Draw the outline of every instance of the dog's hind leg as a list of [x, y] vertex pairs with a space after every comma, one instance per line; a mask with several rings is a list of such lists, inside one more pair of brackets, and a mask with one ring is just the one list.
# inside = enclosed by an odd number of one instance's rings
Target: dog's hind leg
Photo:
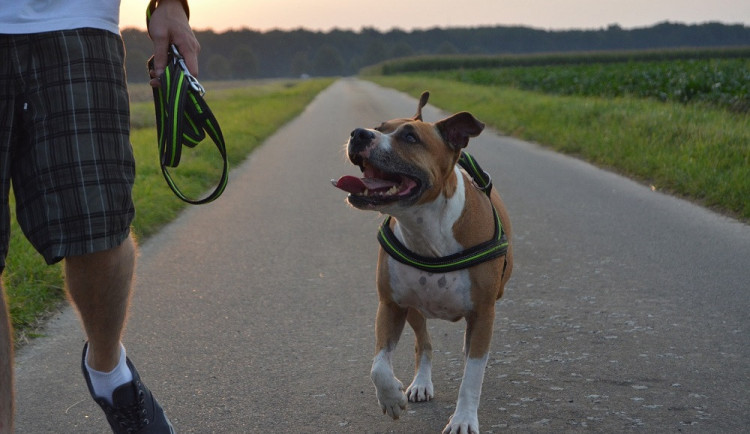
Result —
[[415, 375], [413, 381], [407, 389], [406, 395], [411, 402], [427, 401], [432, 399], [434, 395], [433, 383], [431, 379], [432, 357], [432, 346], [430, 337], [427, 330], [425, 317], [416, 309], [409, 308], [407, 316], [407, 320], [415, 333]]
[[403, 385], [395, 376], [393, 372], [392, 359], [393, 352], [396, 347], [406, 321], [407, 309], [401, 308], [394, 303], [385, 302], [381, 300], [378, 307], [376, 322], [376, 352], [371, 371], [371, 378], [376, 390], [377, 397], [383, 413], [397, 420], [406, 407], [407, 401]]

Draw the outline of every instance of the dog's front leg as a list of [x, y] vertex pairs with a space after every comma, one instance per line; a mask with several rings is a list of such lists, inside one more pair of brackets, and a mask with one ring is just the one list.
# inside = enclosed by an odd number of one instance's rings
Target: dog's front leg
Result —
[[397, 420], [406, 406], [407, 401], [403, 385], [394, 375], [392, 364], [392, 356], [402, 332], [406, 318], [407, 310], [401, 308], [394, 303], [381, 300], [378, 307], [376, 322], [376, 352], [371, 371], [371, 378], [376, 390], [377, 397], [383, 413]]
[[494, 304], [489, 308], [478, 311], [466, 318], [467, 327], [465, 337], [465, 367], [456, 408], [448, 424], [443, 430], [443, 434], [479, 434], [478, 411], [485, 368], [488, 360], [489, 348], [492, 335], [494, 319]]
[[432, 374], [432, 346], [430, 337], [427, 330], [425, 317], [416, 309], [410, 308], [407, 315], [407, 321], [411, 326], [415, 333], [415, 376], [406, 393], [410, 402], [430, 401], [434, 395], [434, 390], [431, 378]]

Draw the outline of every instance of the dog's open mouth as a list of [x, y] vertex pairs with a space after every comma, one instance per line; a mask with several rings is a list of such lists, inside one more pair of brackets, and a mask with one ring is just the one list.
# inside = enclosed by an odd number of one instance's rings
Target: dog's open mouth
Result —
[[377, 169], [366, 161], [361, 166], [364, 176], [360, 178], [348, 175], [344, 176], [337, 180], [331, 180], [332, 184], [336, 187], [350, 193], [349, 200], [355, 206], [359, 203], [373, 205], [386, 203], [409, 198], [418, 192], [419, 182], [413, 178], [403, 174], [387, 172]]

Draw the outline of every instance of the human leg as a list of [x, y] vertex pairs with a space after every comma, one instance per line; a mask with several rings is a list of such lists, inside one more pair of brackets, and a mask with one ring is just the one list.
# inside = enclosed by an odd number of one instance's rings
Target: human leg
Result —
[[66, 281], [71, 298], [81, 314], [84, 326], [91, 339], [91, 359], [94, 366], [104, 369], [116, 363], [133, 272], [135, 248], [129, 233], [134, 212], [131, 194], [134, 177], [134, 162], [129, 137], [129, 108], [123, 63], [124, 51], [120, 37], [102, 30], [81, 29], [28, 35], [13, 45], [18, 53], [19, 75], [13, 125], [15, 132], [10, 145], [13, 163], [10, 168], [15, 196], [18, 222], [32, 244], [50, 264], [65, 258]]
[[123, 243], [112, 249], [84, 255], [67, 257], [65, 261], [65, 278], [68, 292], [80, 315], [89, 342], [87, 359], [90, 367], [98, 371], [109, 372], [116, 366], [120, 358], [120, 340], [127, 314], [132, 278], [135, 267], [135, 242], [129, 236]]
[[173, 433], [171, 425], [151, 393], [142, 382], [134, 366], [125, 355], [125, 350], [121, 343], [121, 338], [127, 317], [133, 275], [135, 268], [136, 247], [134, 239], [130, 236], [116, 248], [89, 254], [65, 258], [65, 279], [69, 296], [79, 313], [88, 341], [83, 351], [82, 370], [91, 394], [104, 411], [114, 432]]
[[[10, 213], [9, 206], [11, 155], [11, 145], [14, 140], [14, 129], [16, 105], [14, 85], [19, 75], [15, 63], [7, 60], [15, 58], [14, 43], [11, 36], [5, 35], [0, 35], [0, 59], [6, 59], [0, 63], [0, 278], [4, 269], [10, 234]], [[13, 344], [12, 339], [13, 333], [8, 306], [2, 282], [0, 282], [0, 433], [13, 432], [14, 394], [13, 369]]]
[[0, 433], [7, 433], [13, 431], [14, 394], [13, 373], [13, 352], [12, 350], [13, 346], [11, 338], [12, 332], [8, 310], [6, 304], [2, 286], [0, 283]]
[[71, 301], [78, 310], [89, 341], [84, 347], [83, 373], [90, 393], [103, 410], [113, 432], [164, 433], [173, 432], [168, 420], [126, 355], [120, 341], [126, 319], [135, 261], [135, 243], [129, 232], [134, 212], [131, 194], [135, 165], [129, 140], [129, 112], [123, 65], [124, 52], [121, 39], [116, 35], [93, 28], [32, 35], [29, 44], [33, 61], [28, 62], [27, 85], [23, 93], [23, 118], [28, 137], [16, 145], [16, 159], [12, 168], [18, 220], [27, 237], [49, 264], [65, 259], [66, 285]]

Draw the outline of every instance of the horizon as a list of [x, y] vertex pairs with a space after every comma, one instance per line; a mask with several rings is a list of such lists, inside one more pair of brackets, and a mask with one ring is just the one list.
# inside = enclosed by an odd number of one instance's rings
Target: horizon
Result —
[[[628, 27], [622, 26], [617, 23], [612, 23], [604, 26], [587, 28], [545, 28], [523, 24], [498, 24], [441, 26], [437, 25], [429, 27], [405, 29], [395, 27], [387, 29], [383, 29], [365, 26], [360, 28], [338, 28], [318, 29], [302, 26], [291, 28], [275, 28], [261, 29], [246, 27], [220, 29], [193, 27], [194, 32], [212, 31], [217, 34], [232, 32], [250, 31], [261, 33], [267, 33], [277, 31], [284, 32], [303, 31], [326, 34], [337, 31], [359, 33], [369, 30], [374, 30], [383, 34], [395, 31], [407, 33], [434, 30], [471, 29], [505, 27], [510, 28], [526, 28], [534, 30], [553, 32], [580, 31], [597, 31], [606, 30], [611, 27], [618, 27], [625, 31], [650, 28], [664, 24], [695, 26], [714, 24], [729, 26], [739, 25], [745, 27], [750, 27], [749, 24], [714, 21], [697, 22], [691, 23], [668, 20], [664, 20], [650, 24]], [[146, 32], [146, 26], [120, 26], [121, 31], [133, 29]]]
[[[193, 0], [190, 4], [191, 12], [190, 23], [195, 31], [212, 30], [217, 33], [242, 30], [250, 30], [259, 32], [304, 30], [327, 33], [335, 30], [359, 32], [365, 29], [374, 29], [384, 33], [395, 30], [407, 32], [438, 28], [521, 27], [552, 31], [599, 30], [615, 25], [627, 30], [649, 27], [665, 22], [688, 25], [697, 25], [716, 22], [727, 25], [750, 26], [750, 2], [745, 0], [715, 0], [709, 3], [697, 0], [664, 0], [656, 4], [650, 0], [538, 0], [534, 1], [508, 0], [462, 0], [460, 9], [453, 8], [453, 0], [413, 0], [405, 4], [398, 0], [379, 0], [377, 8], [373, 7], [370, 14], [364, 13], [362, 3], [349, 0], [319, 0], [313, 3], [299, 3], [292, 0], [221, 0], [222, 7], [217, 7], [217, 1]], [[145, 30], [145, 3], [122, 1], [120, 13], [120, 27]]]

